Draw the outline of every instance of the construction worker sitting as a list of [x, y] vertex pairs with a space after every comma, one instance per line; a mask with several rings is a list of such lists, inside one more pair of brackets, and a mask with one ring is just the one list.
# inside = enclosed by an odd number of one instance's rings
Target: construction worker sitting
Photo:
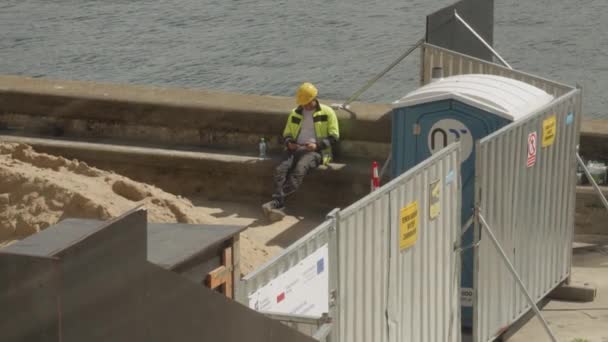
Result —
[[267, 217], [274, 221], [282, 219], [285, 215], [284, 209], [286, 197], [294, 193], [302, 183], [305, 176], [320, 165], [326, 165], [332, 160], [332, 146], [336, 144], [339, 138], [339, 130], [337, 116], [331, 107], [321, 104], [317, 101], [318, 90], [310, 83], [303, 83], [297, 91], [296, 96], [297, 107], [289, 115], [283, 134], [284, 141], [287, 153], [286, 159], [276, 168], [274, 177], [275, 185], [275, 190], [272, 201], [265, 203], [262, 207]]

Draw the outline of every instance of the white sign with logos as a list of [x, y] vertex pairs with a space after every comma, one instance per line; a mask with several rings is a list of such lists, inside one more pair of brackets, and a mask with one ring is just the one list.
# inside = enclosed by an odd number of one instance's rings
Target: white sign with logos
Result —
[[461, 122], [454, 119], [443, 119], [436, 122], [431, 128], [428, 134], [428, 147], [432, 155], [436, 153], [445, 147], [460, 140], [462, 152], [462, 161], [466, 161], [472, 152], [474, 141], [470, 129]]
[[297, 264], [249, 296], [249, 307], [257, 311], [302, 315], [319, 317], [324, 313], [328, 313], [328, 246], [324, 245]]

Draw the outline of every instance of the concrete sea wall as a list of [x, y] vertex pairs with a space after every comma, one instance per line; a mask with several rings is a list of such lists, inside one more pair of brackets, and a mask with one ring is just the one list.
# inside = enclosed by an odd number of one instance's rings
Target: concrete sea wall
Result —
[[[138, 180], [152, 183], [168, 191], [184, 195], [201, 194], [211, 199], [268, 198], [272, 191], [272, 170], [283, 154], [280, 137], [288, 112], [295, 106], [291, 97], [248, 95], [205, 90], [165, 88], [144, 86], [103, 84], [91, 82], [46, 80], [0, 75], [0, 139], [30, 143], [39, 150], [82, 160], [92, 165], [113, 170]], [[350, 112], [338, 110], [342, 138], [335, 163], [307, 178], [303, 190], [293, 199], [326, 207], [345, 206], [369, 192], [369, 170], [372, 159], [382, 164], [389, 154], [391, 137], [390, 104], [353, 103]], [[608, 121], [584, 121], [581, 133], [581, 154], [588, 159], [608, 160]], [[584, 188], [579, 190], [578, 213], [591, 210], [589, 215], [582, 215], [581, 220], [594, 216], [593, 222], [605, 222], [608, 216], [597, 208], [601, 203]], [[271, 160], [257, 160], [257, 143], [263, 135], [270, 143]], [[607, 230], [593, 224], [584, 224], [592, 232]], [[326, 104], [338, 102], [321, 98]]]

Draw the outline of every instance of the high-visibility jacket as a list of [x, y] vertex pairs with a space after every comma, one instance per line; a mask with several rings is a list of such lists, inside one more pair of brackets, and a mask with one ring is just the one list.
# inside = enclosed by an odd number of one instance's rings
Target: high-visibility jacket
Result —
[[[320, 152], [323, 158], [323, 164], [326, 165], [331, 161], [333, 156], [332, 151], [332, 147], [339, 139], [339, 129], [337, 117], [334, 111], [331, 107], [321, 104], [317, 100], [317, 107], [313, 115], [314, 128], [317, 141], [317, 152]], [[283, 134], [286, 146], [289, 142], [296, 143], [300, 131], [303, 118], [303, 108], [300, 106], [291, 111], [289, 116]]]

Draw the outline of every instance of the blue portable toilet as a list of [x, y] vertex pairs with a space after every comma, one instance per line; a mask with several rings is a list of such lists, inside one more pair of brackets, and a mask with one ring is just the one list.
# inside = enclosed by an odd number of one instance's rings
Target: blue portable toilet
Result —
[[[392, 176], [396, 177], [426, 159], [446, 146], [456, 141], [460, 141], [462, 150], [461, 178], [462, 190], [462, 230], [467, 229], [462, 240], [462, 246], [468, 246], [472, 244], [474, 236], [473, 223], [475, 160], [475, 142], [501, 128], [539, 109], [553, 100], [553, 96], [527, 83], [499, 76], [476, 74], [469, 74], [436, 79], [393, 103], [392, 122]], [[462, 259], [461, 289], [462, 325], [466, 328], [472, 328], [472, 311], [474, 249], [466, 249]]]

